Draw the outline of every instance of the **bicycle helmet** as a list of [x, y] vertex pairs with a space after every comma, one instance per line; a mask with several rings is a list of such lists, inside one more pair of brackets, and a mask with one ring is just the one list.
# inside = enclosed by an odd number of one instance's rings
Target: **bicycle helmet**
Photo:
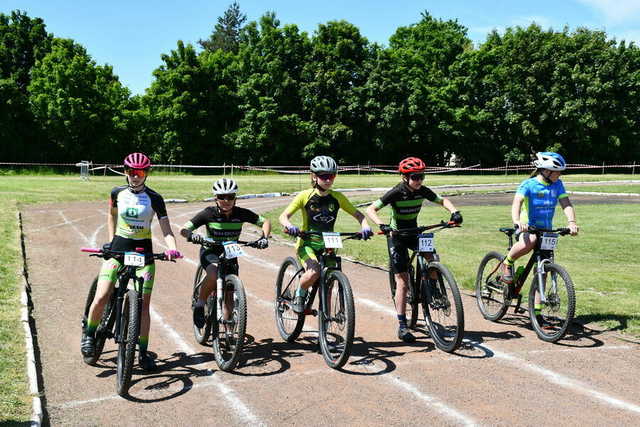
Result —
[[334, 159], [328, 156], [316, 156], [311, 160], [310, 165], [310, 169], [312, 173], [319, 174], [323, 173], [332, 174], [336, 174], [338, 166]]
[[236, 182], [232, 179], [225, 178], [221, 178], [214, 182], [212, 189], [214, 195], [232, 194], [236, 194], [238, 191], [238, 186]]
[[137, 153], [132, 153], [127, 156], [124, 160], [124, 164], [125, 168], [136, 169], [149, 169], [151, 166], [151, 161], [146, 155], [142, 153], [136, 152]]
[[416, 157], [408, 157], [404, 159], [399, 163], [398, 171], [403, 174], [417, 173], [421, 173], [425, 171], [426, 167], [425, 163], [420, 159]]
[[566, 161], [560, 154], [552, 152], [537, 152], [536, 155], [536, 160], [534, 161], [534, 165], [536, 168], [552, 170], [553, 171], [564, 171], [566, 168]]

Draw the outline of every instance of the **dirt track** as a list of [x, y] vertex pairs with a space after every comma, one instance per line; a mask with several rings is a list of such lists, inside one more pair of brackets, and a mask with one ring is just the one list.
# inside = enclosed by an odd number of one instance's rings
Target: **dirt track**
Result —
[[[433, 425], [481, 424], [490, 425], [640, 425], [639, 345], [620, 340], [616, 335], [575, 328], [558, 346], [539, 341], [523, 316], [510, 315], [499, 325], [482, 319], [472, 297], [464, 296], [466, 331], [464, 348], [453, 356], [439, 351], [423, 333], [414, 345], [401, 344], [395, 337], [396, 325], [385, 272], [346, 262], [343, 267], [353, 286], [356, 303], [356, 341], [351, 358], [342, 372], [329, 369], [316, 349], [316, 318], [308, 319], [302, 338], [295, 345], [282, 342], [276, 330], [273, 313], [273, 285], [280, 260], [292, 253], [292, 248], [275, 243], [266, 251], [247, 250], [250, 256], [241, 259], [241, 275], [249, 297], [248, 341], [241, 366], [232, 374], [218, 371], [209, 348], [198, 345], [192, 335], [190, 297], [198, 247], [180, 242], [187, 258], [175, 264], [159, 263], [153, 298], [150, 349], [157, 357], [159, 371], [147, 376], [136, 370], [128, 401], [115, 395], [115, 346], [108, 342], [99, 367], [84, 366], [79, 353], [80, 319], [88, 284], [99, 268], [99, 262], [79, 252], [79, 247], [99, 244], [106, 240], [104, 203], [75, 203], [29, 207], [23, 213], [27, 256], [47, 413], [52, 424], [128, 425], [143, 422], [150, 425], [272, 424], [323, 425], [349, 424], [374, 425], [428, 424]], [[169, 214], [175, 229], [202, 208], [204, 204], [169, 205]], [[454, 198], [455, 204], [510, 203], [512, 194], [487, 198], [463, 196]], [[260, 211], [284, 204], [287, 199], [253, 199], [239, 204]], [[164, 247], [155, 240], [156, 251]]]

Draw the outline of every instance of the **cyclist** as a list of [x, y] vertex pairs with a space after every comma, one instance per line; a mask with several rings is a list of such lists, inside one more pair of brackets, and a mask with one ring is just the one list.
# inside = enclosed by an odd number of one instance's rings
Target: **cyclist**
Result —
[[[310, 163], [311, 182], [312, 188], [299, 193], [279, 217], [279, 221], [285, 228], [285, 232], [292, 236], [299, 236], [300, 231], [308, 231], [329, 232], [333, 231], [339, 209], [342, 209], [354, 217], [361, 227], [362, 239], [369, 239], [373, 234], [364, 215], [341, 193], [331, 189], [339, 167], [333, 158], [326, 156], [317, 156], [312, 159]], [[300, 285], [295, 294], [292, 309], [297, 313], [303, 313], [307, 291], [316, 281], [320, 275], [320, 265], [318, 261], [318, 254], [324, 250], [324, 242], [321, 236], [314, 235], [304, 239], [298, 238], [296, 246], [297, 255], [306, 272], [301, 276]], [[303, 220], [301, 229], [291, 223], [290, 218], [297, 210], [301, 210]]]
[[[262, 227], [262, 236], [256, 243], [257, 249], [264, 249], [268, 247], [268, 239], [271, 229], [270, 221], [250, 210], [236, 206], [236, 195], [238, 191], [238, 185], [233, 179], [221, 178], [213, 183], [212, 190], [215, 197], [216, 205], [207, 207], [194, 216], [191, 220], [184, 224], [180, 232], [187, 240], [196, 243], [203, 243], [203, 236], [193, 232], [202, 225], [206, 225], [206, 232], [208, 237], [220, 242], [219, 247], [200, 247], [200, 263], [206, 272], [197, 302], [193, 308], [193, 322], [199, 329], [205, 325], [204, 309], [206, 300], [215, 289], [219, 259], [224, 249], [222, 243], [226, 241], [237, 241], [241, 233], [243, 223], [248, 222]], [[232, 274], [238, 274], [237, 258], [232, 261]], [[230, 311], [225, 303], [225, 318]]]
[[[400, 162], [398, 170], [402, 176], [402, 181], [368, 207], [366, 212], [373, 222], [379, 226], [381, 231], [388, 235], [387, 242], [391, 268], [394, 274], [396, 285], [395, 299], [398, 323], [398, 338], [405, 342], [410, 343], [415, 341], [415, 337], [409, 330], [406, 318], [406, 305], [409, 277], [408, 271], [410, 259], [408, 249], [417, 250], [417, 236], [407, 237], [392, 233], [390, 231], [417, 227], [417, 219], [424, 199], [441, 205], [451, 213], [450, 220], [458, 224], [462, 223], [462, 217], [451, 201], [446, 198], [441, 197], [423, 184], [426, 166], [422, 160], [416, 157], [407, 157]], [[390, 224], [385, 224], [376, 213], [386, 205], [391, 205], [391, 219]]]
[[[537, 239], [536, 235], [527, 232], [528, 226], [550, 229], [555, 211], [556, 203], [560, 204], [567, 218], [571, 235], [576, 235], [579, 230], [574, 209], [565, 190], [563, 183], [559, 178], [566, 167], [565, 159], [559, 154], [554, 152], [537, 152], [534, 164], [535, 168], [530, 177], [521, 183], [513, 199], [511, 214], [514, 226], [518, 231], [516, 237], [516, 242], [510, 250], [503, 265], [502, 281], [508, 284], [512, 284], [514, 277], [513, 267], [516, 260], [530, 252], [534, 248]], [[536, 300], [534, 310], [541, 324], [542, 317], [540, 315], [541, 305]]]
[[[151, 224], [154, 214], [157, 216], [168, 249], [165, 254], [169, 260], [180, 258], [181, 254], [177, 249], [163, 197], [145, 185], [152, 164], [148, 157], [141, 153], [131, 153], [124, 160], [124, 168], [127, 184], [113, 188], [110, 195], [107, 221], [110, 243], [105, 244], [103, 248], [118, 251], [134, 251], [138, 248], [144, 248], [144, 253], [153, 253], [151, 234]], [[95, 332], [102, 316], [103, 311], [113, 289], [122, 260], [111, 258], [105, 260], [100, 271], [95, 297], [90, 308], [86, 326], [81, 343], [81, 351], [84, 356], [93, 356], [95, 349]], [[150, 324], [149, 308], [155, 273], [155, 265], [152, 258], [146, 261], [146, 265], [138, 269], [137, 275], [144, 278], [142, 291], [143, 299], [139, 341], [139, 363], [143, 370], [150, 371], [155, 369], [155, 361], [147, 354]]]

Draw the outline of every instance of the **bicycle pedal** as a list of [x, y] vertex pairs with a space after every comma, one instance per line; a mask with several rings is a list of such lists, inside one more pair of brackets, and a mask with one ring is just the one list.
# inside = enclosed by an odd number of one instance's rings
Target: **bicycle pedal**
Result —
[[514, 309], [514, 312], [517, 314], [523, 314], [527, 312], [527, 310], [523, 308], [519, 307], [519, 308]]

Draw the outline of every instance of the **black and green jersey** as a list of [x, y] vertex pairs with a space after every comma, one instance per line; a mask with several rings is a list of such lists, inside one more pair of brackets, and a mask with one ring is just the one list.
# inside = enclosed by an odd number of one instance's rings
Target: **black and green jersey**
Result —
[[203, 225], [206, 225], [207, 236], [221, 242], [230, 241], [237, 241], [241, 233], [243, 223], [248, 222], [260, 226], [264, 223], [265, 219], [252, 211], [241, 207], [234, 206], [231, 213], [228, 217], [221, 212], [217, 206], [209, 206], [200, 212], [184, 225], [184, 228], [192, 231]]
[[394, 229], [398, 229], [413, 228], [417, 227], [417, 218], [421, 209], [423, 200], [426, 199], [435, 203], [442, 204], [442, 198], [430, 189], [424, 186], [415, 191], [411, 190], [407, 183], [401, 182], [390, 190], [373, 204], [377, 210], [387, 205], [391, 205], [392, 210], [390, 226]]

